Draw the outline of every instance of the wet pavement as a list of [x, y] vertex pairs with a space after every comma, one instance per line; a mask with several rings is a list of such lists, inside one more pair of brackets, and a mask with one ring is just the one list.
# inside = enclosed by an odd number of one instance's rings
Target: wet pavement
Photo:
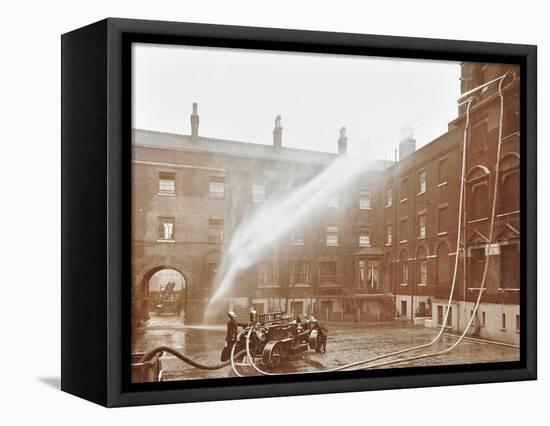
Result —
[[[326, 354], [319, 354], [309, 350], [282, 361], [274, 372], [281, 373], [292, 373], [308, 371], [320, 371], [430, 342], [437, 333], [434, 329], [397, 322], [386, 324], [373, 324], [339, 323], [324, 323], [329, 330]], [[134, 352], [149, 350], [160, 345], [168, 345], [203, 364], [217, 364], [220, 359], [220, 354], [225, 342], [225, 326], [184, 325], [180, 317], [172, 316], [152, 316], [148, 324], [134, 340]], [[519, 360], [519, 349], [511, 347], [463, 340], [456, 348], [444, 355], [390, 365], [385, 368], [513, 361]], [[200, 370], [185, 364], [174, 356], [165, 354], [162, 359], [164, 373], [163, 380], [175, 380], [230, 377], [234, 375], [230, 366], [214, 371]], [[411, 352], [400, 356], [407, 357], [444, 349], [456, 342], [456, 338], [444, 336], [437, 343], [425, 349]]]

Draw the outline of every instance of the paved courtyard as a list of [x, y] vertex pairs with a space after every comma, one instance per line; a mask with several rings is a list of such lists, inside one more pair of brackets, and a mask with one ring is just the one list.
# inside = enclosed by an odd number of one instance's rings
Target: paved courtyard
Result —
[[[308, 371], [319, 371], [429, 342], [435, 336], [436, 330], [397, 322], [388, 324], [326, 323], [329, 333], [326, 354], [318, 354], [313, 351], [304, 352], [280, 363], [275, 372], [284, 373], [292, 373]], [[204, 364], [217, 364], [219, 360], [225, 337], [225, 326], [215, 326], [184, 325], [180, 317], [171, 316], [152, 317], [146, 328], [136, 338], [133, 351], [147, 351], [159, 345], [168, 345]], [[463, 340], [456, 348], [447, 354], [385, 367], [390, 368], [415, 366], [513, 361], [519, 360], [519, 349], [511, 347]], [[175, 380], [228, 377], [234, 375], [230, 367], [212, 371], [199, 370], [184, 363], [172, 355], [163, 355], [164, 380]], [[426, 349], [402, 355], [409, 356], [444, 349], [457, 340], [452, 337], [444, 336], [438, 343]]]

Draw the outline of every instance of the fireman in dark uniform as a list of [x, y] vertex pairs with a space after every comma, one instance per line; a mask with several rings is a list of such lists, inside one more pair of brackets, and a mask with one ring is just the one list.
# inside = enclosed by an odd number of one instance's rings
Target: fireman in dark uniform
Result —
[[238, 328], [239, 326], [244, 327], [248, 324], [242, 323], [237, 322], [237, 315], [231, 311], [227, 313], [229, 320], [227, 324], [226, 342], [221, 355], [221, 362], [227, 361], [231, 355], [231, 348], [237, 342]]

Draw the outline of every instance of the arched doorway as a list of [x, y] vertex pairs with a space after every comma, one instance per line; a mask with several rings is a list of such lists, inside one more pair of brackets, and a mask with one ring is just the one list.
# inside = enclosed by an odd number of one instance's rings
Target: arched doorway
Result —
[[135, 295], [138, 303], [133, 307], [141, 312], [134, 312], [139, 315], [143, 320], [157, 322], [164, 319], [164, 322], [170, 322], [183, 323], [187, 307], [187, 290], [189, 283], [185, 276], [178, 270], [169, 266], [157, 266], [144, 273], [139, 281], [140, 284]]

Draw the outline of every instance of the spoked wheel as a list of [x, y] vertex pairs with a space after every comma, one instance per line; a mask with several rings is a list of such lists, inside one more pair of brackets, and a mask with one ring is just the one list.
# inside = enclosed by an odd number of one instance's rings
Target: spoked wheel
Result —
[[278, 366], [280, 362], [282, 354], [281, 351], [281, 346], [280, 342], [274, 341], [269, 341], [266, 345], [263, 351], [262, 356], [262, 363], [266, 366], [270, 368], [274, 368]]
[[326, 337], [323, 333], [319, 333], [316, 340], [315, 351], [318, 353], [325, 353], [326, 351]]

